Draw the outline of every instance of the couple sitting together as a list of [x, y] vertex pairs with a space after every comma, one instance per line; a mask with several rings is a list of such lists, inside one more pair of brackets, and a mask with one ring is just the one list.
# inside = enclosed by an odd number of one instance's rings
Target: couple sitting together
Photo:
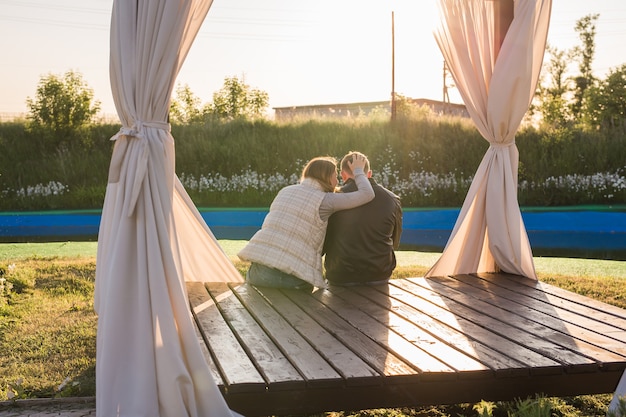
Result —
[[252, 262], [245, 279], [254, 286], [311, 290], [315, 287], [326, 288], [327, 284], [336, 285], [382, 284], [388, 281], [396, 265], [395, 250], [399, 245], [402, 228], [402, 210], [399, 197], [373, 180], [368, 158], [360, 152], [350, 152], [340, 161], [343, 186], [338, 187], [337, 162], [333, 157], [317, 157], [307, 163], [298, 184], [288, 186], [279, 191], [273, 202], [261, 228], [238, 254], [240, 259]]

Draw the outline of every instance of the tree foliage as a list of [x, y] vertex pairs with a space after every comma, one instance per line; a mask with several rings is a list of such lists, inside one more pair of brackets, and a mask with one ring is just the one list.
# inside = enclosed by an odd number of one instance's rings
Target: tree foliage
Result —
[[190, 124], [202, 120], [203, 116], [203, 111], [200, 98], [193, 93], [190, 88], [186, 83], [185, 85], [179, 85], [176, 90], [176, 96], [172, 101], [170, 107], [170, 120], [180, 124]]
[[94, 101], [94, 92], [87, 84], [80, 73], [73, 71], [69, 71], [62, 75], [48, 74], [40, 79], [34, 98], [27, 98], [27, 105], [29, 109], [28, 117], [34, 127], [44, 127], [53, 131], [56, 136], [69, 135], [77, 131], [80, 127], [90, 124], [100, 108], [100, 101]]
[[176, 91], [176, 95], [172, 100], [170, 108], [170, 119], [174, 122], [181, 124], [190, 124], [205, 121], [213, 117], [225, 120], [231, 120], [239, 118], [250, 120], [263, 117], [269, 103], [269, 94], [262, 90], [253, 88], [244, 82], [244, 78], [226, 77], [221, 89], [213, 94], [213, 102], [202, 105], [200, 98], [193, 93], [188, 85], [179, 86]]
[[[576, 21], [574, 29], [578, 34], [581, 43], [569, 49], [561, 50], [549, 44], [546, 49], [548, 58], [544, 63], [536, 93], [527, 118], [538, 123], [540, 127], [549, 132], [566, 132], [573, 128], [583, 130], [618, 129], [623, 132], [626, 126], [626, 63], [611, 70], [604, 80], [593, 75], [593, 62], [595, 51], [596, 23], [600, 14], [589, 14]], [[572, 75], [569, 68], [576, 64], [578, 72]]]
[[571, 80], [567, 77], [568, 63], [571, 56], [570, 52], [548, 45], [547, 50], [551, 58], [544, 67], [544, 71], [537, 90], [537, 100], [538, 104], [533, 104], [531, 109], [540, 113], [542, 117], [542, 123], [546, 126], [557, 128], [566, 127], [572, 119], [572, 115], [567, 104], [568, 100], [568, 95], [571, 90]]
[[599, 81], [597, 86], [593, 86], [587, 90], [585, 97], [584, 125], [590, 128], [615, 128], [626, 129], [626, 64], [622, 64], [620, 67], [612, 69], [606, 79]]
[[262, 117], [264, 112], [268, 105], [269, 101], [269, 95], [264, 91], [250, 87], [243, 78], [231, 77], [227, 77], [222, 88], [217, 92], [213, 94], [213, 103], [211, 107], [211, 113], [221, 118], [232, 119], [239, 118], [252, 119]]
[[573, 48], [573, 56], [579, 58], [579, 74], [574, 77], [575, 88], [574, 89], [574, 99], [571, 107], [573, 115], [578, 118], [580, 117], [586, 90], [594, 85], [595, 77], [593, 76], [592, 65], [595, 52], [595, 43], [596, 27], [595, 23], [599, 17], [599, 14], [590, 14], [580, 19], [576, 22], [575, 29], [582, 43], [582, 46], [577, 46]]

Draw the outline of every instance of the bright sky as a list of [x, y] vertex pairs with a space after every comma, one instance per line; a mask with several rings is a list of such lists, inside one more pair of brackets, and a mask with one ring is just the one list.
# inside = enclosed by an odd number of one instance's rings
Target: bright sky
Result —
[[[187, 84], [203, 103], [211, 101], [213, 93], [221, 88], [226, 77], [244, 77], [246, 83], [269, 94], [271, 107], [388, 100], [391, 92], [391, 14], [395, 17], [395, 91], [408, 97], [441, 100], [443, 87], [442, 72], [443, 59], [432, 34], [437, 17], [436, 0], [215, 0], [177, 80], [177, 84]], [[2, 60], [0, 67], [0, 114], [26, 112], [26, 97], [34, 97], [39, 79], [50, 73], [61, 75], [71, 69], [80, 72], [99, 100], [106, 115], [115, 115], [108, 74], [110, 11], [114, 0], [0, 0], [0, 32]], [[594, 69], [597, 76], [604, 77], [610, 69], [626, 63], [626, 2], [622, 0], [553, 0], [549, 42], [562, 49], [581, 44], [574, 28], [576, 20], [592, 13], [598, 13]], [[451, 101], [461, 102], [457, 93], [451, 90]]]

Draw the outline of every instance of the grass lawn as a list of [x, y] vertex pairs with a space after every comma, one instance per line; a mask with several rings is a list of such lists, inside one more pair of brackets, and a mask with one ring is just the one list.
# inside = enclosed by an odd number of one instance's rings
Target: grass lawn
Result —
[[[534, 260], [537, 273], [541, 276], [559, 275], [576, 277], [583, 276], [593, 278], [626, 278], [626, 261], [568, 258], [535, 257]], [[96, 256], [97, 242], [55, 242], [53, 243], [0, 243], [0, 262], [6, 262], [35, 257], [54, 258], [58, 257], [81, 258], [92, 258]], [[440, 253], [433, 252], [397, 251], [398, 267], [418, 266], [428, 268], [432, 266], [439, 257]], [[243, 240], [219, 240], [220, 244], [230, 257], [236, 260], [236, 253], [248, 242]]]

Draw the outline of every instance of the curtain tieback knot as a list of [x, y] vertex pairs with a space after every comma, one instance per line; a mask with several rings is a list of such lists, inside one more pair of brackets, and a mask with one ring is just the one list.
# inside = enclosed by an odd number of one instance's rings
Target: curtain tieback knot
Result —
[[171, 128], [170, 123], [154, 121], [147, 122], [136, 120], [132, 127], [122, 127], [118, 133], [111, 138], [112, 142], [121, 139], [127, 139], [123, 144], [117, 143], [114, 149], [109, 171], [109, 183], [118, 183], [120, 178], [123, 162], [126, 156], [129, 144], [128, 139], [133, 138], [139, 139], [139, 151], [137, 154], [135, 173], [128, 173], [134, 176], [132, 182], [130, 197], [126, 204], [127, 214], [130, 217], [133, 213], [141, 188], [147, 172], [148, 162], [150, 152], [146, 132], [146, 128], [151, 128], [163, 130], [170, 132]]
[[490, 143], [490, 147], [497, 149], [504, 149], [515, 145], [515, 140], [512, 141], [508, 143], [496, 143], [494, 142]]
[[145, 131], [146, 127], [164, 130], [171, 132], [171, 126], [169, 123], [165, 122], [152, 121], [148, 122], [138, 120], [134, 122], [133, 127], [121, 127], [118, 133], [113, 136], [110, 140], [114, 141], [122, 137], [128, 137], [145, 138]]

